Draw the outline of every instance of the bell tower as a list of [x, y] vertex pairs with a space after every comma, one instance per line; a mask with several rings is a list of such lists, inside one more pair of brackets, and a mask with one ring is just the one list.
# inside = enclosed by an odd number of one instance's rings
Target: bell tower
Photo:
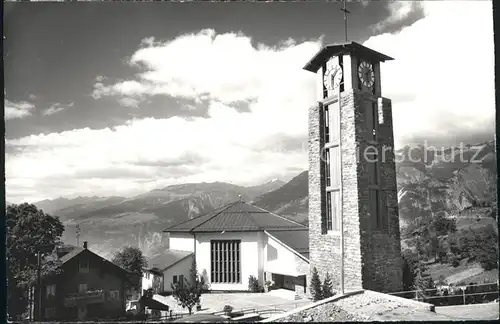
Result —
[[322, 278], [329, 272], [337, 291], [341, 292], [359, 289], [367, 289], [381, 292], [402, 291], [402, 265], [397, 195], [391, 101], [382, 97], [380, 63], [392, 58], [354, 42], [324, 46], [303, 68], [317, 74], [317, 105], [309, 109], [309, 247], [311, 271], [315, 267]]

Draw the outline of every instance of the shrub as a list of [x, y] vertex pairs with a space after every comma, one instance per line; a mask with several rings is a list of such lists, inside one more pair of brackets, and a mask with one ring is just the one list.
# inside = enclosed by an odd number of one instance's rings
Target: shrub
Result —
[[310, 291], [314, 301], [317, 301], [323, 299], [323, 293], [322, 284], [317, 271], [316, 267], [314, 267], [312, 273], [310, 285]]
[[230, 305], [225, 305], [223, 309], [224, 313], [226, 313], [228, 315], [233, 311], [233, 307]]
[[334, 294], [333, 290], [333, 286], [331, 278], [329, 273], [327, 272], [325, 277], [324, 280], [322, 288], [322, 296], [323, 300], [325, 298], [332, 297]]
[[249, 291], [254, 292], [262, 292], [263, 288], [260, 286], [257, 278], [251, 275], [250, 277], [249, 275], [248, 287]]

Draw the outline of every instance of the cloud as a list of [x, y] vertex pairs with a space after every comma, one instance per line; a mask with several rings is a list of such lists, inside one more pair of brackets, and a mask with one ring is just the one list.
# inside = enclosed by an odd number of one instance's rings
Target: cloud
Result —
[[72, 103], [64, 105], [65, 104], [56, 103], [52, 105], [48, 108], [43, 111], [43, 115], [46, 116], [48, 116], [53, 115], [62, 111], [66, 109], [74, 106], [74, 105], [73, 101]]
[[396, 26], [400, 26], [404, 22], [410, 20], [415, 16], [420, 16], [423, 10], [424, 2], [418, 1], [388, 1], [387, 4], [387, 8], [389, 12], [389, 16], [385, 19], [372, 26], [371, 27], [373, 31], [378, 32], [383, 32], [387, 30]]
[[133, 98], [125, 97], [124, 98], [120, 98], [119, 101], [120, 105], [125, 106], [123, 107], [128, 107], [137, 108], [140, 102], [141, 101]]
[[93, 96], [98, 99], [104, 96], [115, 96], [167, 95], [172, 97], [196, 100], [205, 99], [217, 100], [225, 104], [230, 104], [236, 101], [249, 100], [261, 97], [263, 93], [276, 92], [283, 92], [287, 95], [302, 86], [304, 82], [291, 80], [304, 80], [302, 66], [309, 56], [318, 49], [319, 40], [298, 44], [288, 41], [273, 48], [260, 44], [253, 48], [250, 38], [238, 33], [216, 34], [214, 30], [207, 29], [195, 34], [184, 35], [168, 42], [159, 42], [151, 38], [143, 40], [139, 49], [132, 55], [129, 64], [144, 69], [135, 80], [127, 80], [105, 85], [98, 81], [94, 86]]
[[[93, 94], [96, 99], [109, 96], [117, 100], [125, 99], [146, 100], [153, 96], [175, 97], [181, 106], [188, 102], [206, 106], [207, 116], [186, 118], [182, 117], [134, 119], [121, 126], [102, 129], [77, 129], [66, 132], [28, 136], [6, 141], [7, 147], [23, 147], [22, 151], [11, 149], [6, 156], [7, 197], [10, 202], [29, 197], [53, 197], [71, 195], [128, 195], [176, 183], [222, 181], [251, 185], [274, 178], [287, 178], [307, 168], [307, 108], [315, 103], [315, 75], [302, 70], [302, 66], [320, 49], [321, 40], [298, 43], [287, 41], [274, 47], [254, 44], [249, 37], [237, 33], [217, 34], [209, 29], [198, 33], [181, 36], [166, 43], [152, 38], [144, 40], [129, 62], [140, 70], [138, 76], [115, 81], [104, 77], [97, 78]], [[488, 128], [493, 136], [494, 93], [493, 76], [493, 41], [491, 3], [483, 2], [424, 2], [425, 18], [397, 32], [371, 37], [364, 45], [396, 58], [382, 66], [382, 89], [384, 96], [392, 99], [395, 136], [397, 147], [412, 139], [440, 139], [450, 140]], [[105, 176], [107, 170], [118, 169], [112, 178]], [[473, 54], [465, 47], [474, 45]]]
[[4, 115], [5, 120], [20, 119], [30, 116], [32, 114], [32, 110], [35, 109], [35, 105], [27, 101], [14, 102], [7, 100], [5, 102], [5, 117]]
[[[382, 64], [382, 90], [384, 96], [392, 99], [396, 146], [401, 147], [414, 138], [425, 139], [430, 141], [453, 142], [458, 138], [464, 139], [478, 133], [490, 132], [492, 139], [494, 131], [494, 57], [492, 3], [487, 1], [421, 1], [426, 17], [394, 34], [387, 33], [370, 38], [363, 44], [369, 47], [395, 58], [396, 59]], [[473, 55], [467, 46], [474, 46]]]

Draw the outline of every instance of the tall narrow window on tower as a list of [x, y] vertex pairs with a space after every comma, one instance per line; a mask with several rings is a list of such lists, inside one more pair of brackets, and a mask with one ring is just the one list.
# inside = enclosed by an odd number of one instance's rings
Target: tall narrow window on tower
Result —
[[329, 121], [329, 143], [330, 143], [334, 145], [338, 145], [340, 140], [340, 111], [339, 106], [338, 104], [334, 104], [329, 106], [329, 111], [328, 115]]
[[330, 174], [331, 166], [330, 155], [330, 151], [329, 149], [325, 149], [325, 179], [326, 185], [327, 187], [331, 186], [331, 172]]
[[383, 217], [384, 213], [382, 209], [381, 199], [380, 176], [380, 166], [378, 153], [376, 149], [373, 147], [365, 152], [365, 157], [368, 168], [368, 182], [369, 198], [370, 214], [372, 218], [375, 229], [382, 229], [384, 224]]
[[332, 220], [333, 216], [332, 209], [332, 192], [328, 191], [326, 193], [326, 229], [327, 231], [331, 231], [332, 229]]
[[340, 189], [341, 181], [341, 176], [340, 153], [340, 148], [337, 144], [337, 146], [332, 147], [329, 149], [330, 167], [330, 186], [334, 189]]
[[371, 105], [367, 105], [367, 110], [365, 115], [367, 125], [368, 139], [370, 141], [377, 141], [377, 136], [378, 114], [378, 103], [374, 101]]
[[378, 155], [376, 151], [372, 151], [374, 152], [367, 152], [368, 171], [369, 175], [369, 185], [378, 186], [379, 184], [379, 169], [378, 171], [379, 166], [378, 159]]
[[330, 119], [329, 106], [325, 106], [324, 109], [324, 126], [325, 130], [324, 134], [325, 138], [325, 144], [329, 143], [330, 141]]

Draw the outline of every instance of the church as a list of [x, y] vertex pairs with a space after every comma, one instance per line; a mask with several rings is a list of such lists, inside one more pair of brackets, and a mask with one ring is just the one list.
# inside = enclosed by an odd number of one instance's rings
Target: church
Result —
[[163, 276], [165, 292], [171, 291], [171, 283], [177, 282], [180, 276], [187, 277], [192, 263], [192, 257], [196, 259], [199, 274], [204, 277], [209, 289], [213, 291], [249, 291], [249, 280], [251, 276], [258, 280], [259, 284], [263, 289], [267, 289], [266, 282], [273, 283], [274, 288], [282, 288], [295, 291], [297, 295], [302, 296], [306, 294], [306, 277], [309, 273], [308, 244], [308, 228], [301, 224], [242, 201], [238, 201], [227, 205], [211, 213], [175, 225], [165, 230], [169, 235], [169, 244], [170, 250], [165, 253], [171, 255], [175, 253], [181, 256], [182, 250], [190, 254], [168, 269], [168, 274]]
[[[264, 287], [266, 282], [272, 281], [275, 287], [293, 290], [299, 295], [308, 294], [307, 287], [311, 272], [316, 268], [322, 281], [327, 272], [331, 275], [335, 289], [339, 294], [351, 290], [366, 289], [381, 292], [393, 292], [402, 290], [402, 267], [395, 164], [391, 100], [382, 97], [380, 63], [393, 58], [353, 42], [325, 46], [304, 66], [304, 70], [317, 74], [317, 104], [309, 108], [309, 228], [300, 224], [242, 201], [235, 202], [216, 211], [173, 226], [164, 231], [170, 234], [170, 252], [180, 250], [197, 262], [199, 272], [203, 275], [211, 290], [226, 291], [248, 291], [248, 281], [251, 275]], [[165, 290], [170, 289], [170, 283], [189, 273], [188, 262], [177, 262], [164, 279]]]

